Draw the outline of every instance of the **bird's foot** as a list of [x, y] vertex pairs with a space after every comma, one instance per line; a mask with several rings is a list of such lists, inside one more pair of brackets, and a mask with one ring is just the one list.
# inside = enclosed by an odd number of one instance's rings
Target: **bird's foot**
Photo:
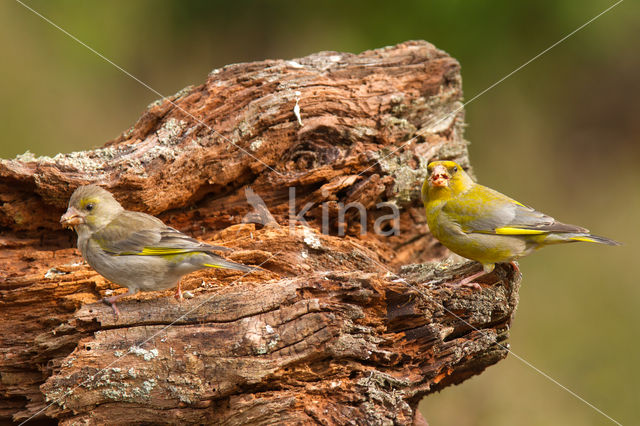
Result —
[[117, 297], [109, 297], [102, 299], [103, 303], [104, 303], [111, 306], [114, 312], [114, 315], [117, 322], [118, 318], [119, 320], [120, 312], [115, 302], [117, 299]]
[[174, 295], [174, 296], [177, 300], [181, 302], [183, 299], [183, 294], [182, 292], [180, 283], [179, 282]]
[[472, 281], [486, 274], [485, 270], [482, 270], [457, 282], [451, 283], [446, 283], [445, 285], [451, 288], [462, 288], [467, 287], [476, 290], [480, 290], [482, 289], [481, 285]]

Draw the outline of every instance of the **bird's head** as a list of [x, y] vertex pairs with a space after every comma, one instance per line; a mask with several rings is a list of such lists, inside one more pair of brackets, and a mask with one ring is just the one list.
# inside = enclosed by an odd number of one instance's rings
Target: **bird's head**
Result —
[[428, 175], [423, 185], [422, 190], [423, 200], [442, 198], [447, 198], [467, 191], [473, 185], [473, 181], [463, 169], [456, 163], [452, 161], [435, 161], [428, 164], [427, 169]]
[[76, 189], [70, 198], [68, 208], [64, 215], [60, 219], [61, 224], [66, 227], [74, 228], [79, 234], [89, 232], [93, 232], [101, 228], [106, 225], [124, 210], [108, 191], [96, 185], [86, 185]]

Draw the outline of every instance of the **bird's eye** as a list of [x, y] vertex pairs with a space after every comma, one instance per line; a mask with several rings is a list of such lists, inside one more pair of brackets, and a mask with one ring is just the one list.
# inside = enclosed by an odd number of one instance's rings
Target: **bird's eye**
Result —
[[454, 174], [455, 173], [458, 171], [458, 167], [456, 166], [454, 166], [452, 170]]
[[95, 206], [93, 203], [90, 203], [86, 205], [85, 208], [88, 211], [92, 211]]

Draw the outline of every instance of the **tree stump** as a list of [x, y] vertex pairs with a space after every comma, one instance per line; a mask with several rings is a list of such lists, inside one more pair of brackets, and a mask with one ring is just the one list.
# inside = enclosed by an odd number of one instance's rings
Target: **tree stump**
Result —
[[[303, 58], [230, 65], [212, 72], [204, 85], [187, 87], [172, 97], [152, 103], [133, 127], [99, 149], [37, 158], [29, 154], [0, 162], [0, 323], [0, 421], [46, 424], [253, 424], [286, 423], [425, 424], [416, 409], [421, 397], [474, 376], [506, 356], [508, 329], [516, 306], [519, 276], [506, 264], [481, 279], [481, 289], [450, 287], [446, 283], [480, 270], [476, 263], [446, 260], [448, 252], [429, 235], [419, 193], [430, 159], [452, 159], [468, 167], [459, 65], [452, 57], [422, 41], [354, 54], [323, 52]], [[84, 262], [75, 246], [75, 233], [60, 228], [59, 220], [75, 187], [94, 182], [110, 190], [125, 208], [155, 214], [166, 223], [197, 238], [235, 249], [227, 258], [265, 269], [248, 275], [228, 270], [204, 270], [186, 276], [182, 282], [190, 297], [180, 303], [169, 296], [173, 291], [140, 293], [118, 303], [122, 314], [117, 320], [100, 298], [126, 290], [103, 279]], [[398, 222], [383, 220], [396, 210]]]

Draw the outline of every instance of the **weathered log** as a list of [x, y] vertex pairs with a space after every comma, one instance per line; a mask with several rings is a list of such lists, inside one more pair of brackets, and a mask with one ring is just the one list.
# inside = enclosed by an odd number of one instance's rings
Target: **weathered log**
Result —
[[[450, 158], [468, 166], [463, 117], [461, 83], [458, 62], [426, 42], [409, 42], [356, 55], [325, 52], [290, 61], [278, 60], [231, 65], [212, 72], [206, 83], [152, 104], [133, 127], [100, 149], [38, 158], [28, 155], [0, 161], [0, 319], [4, 327], [0, 339], [0, 421], [33, 421], [72, 424], [182, 423], [263, 424], [277, 422], [360, 423], [418, 423], [417, 404], [424, 395], [464, 380], [507, 356], [506, 336], [517, 301], [518, 276], [508, 265], [481, 279], [482, 289], [450, 287], [446, 283], [477, 271], [474, 263], [441, 262], [449, 253], [429, 235], [418, 194], [429, 159]], [[233, 248], [231, 260], [263, 266], [264, 271], [247, 275], [228, 270], [206, 270], [188, 275], [182, 282], [190, 297], [180, 303], [168, 296], [172, 291], [142, 293], [118, 303], [122, 314], [117, 320], [100, 299], [109, 293], [125, 291], [96, 274], [78, 255], [74, 233], [60, 229], [58, 221], [75, 186], [92, 182], [106, 186], [126, 208], [155, 214], [170, 225], [203, 240]], [[397, 234], [388, 220], [373, 233], [374, 225], [396, 208], [400, 213]], [[350, 203], [360, 203], [367, 212], [362, 222], [357, 209], [343, 210]], [[304, 224], [293, 219], [307, 205]], [[256, 195], [244, 198], [247, 185]]]

